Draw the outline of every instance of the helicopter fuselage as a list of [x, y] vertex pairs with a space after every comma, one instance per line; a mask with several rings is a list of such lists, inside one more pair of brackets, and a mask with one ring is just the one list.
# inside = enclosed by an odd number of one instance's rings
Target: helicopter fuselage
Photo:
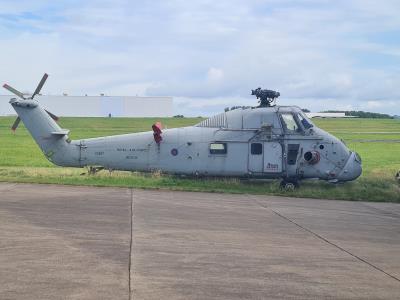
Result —
[[[315, 126], [301, 111], [298, 107], [286, 107], [280, 106], [260, 108], [238, 109], [209, 118], [193, 126], [171, 129], [162, 129], [161, 140], [157, 142], [153, 131], [70, 141], [68, 131], [62, 130], [34, 100], [15, 100], [12, 104], [47, 158], [54, 163], [61, 166], [74, 167], [97, 166], [111, 170], [148, 171], [160, 170], [165, 173], [201, 176], [212, 176], [270, 178], [282, 178], [292, 180], [315, 178], [336, 182], [356, 179], [361, 173], [361, 161], [358, 155], [347, 148], [342, 141]], [[46, 128], [51, 124], [51, 129]]]

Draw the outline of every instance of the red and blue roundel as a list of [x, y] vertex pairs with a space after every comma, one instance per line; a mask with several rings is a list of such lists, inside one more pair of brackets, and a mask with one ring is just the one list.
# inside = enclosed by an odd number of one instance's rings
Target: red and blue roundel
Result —
[[178, 150], [175, 148], [174, 147], [171, 151], [171, 155], [176, 156], [178, 155]]

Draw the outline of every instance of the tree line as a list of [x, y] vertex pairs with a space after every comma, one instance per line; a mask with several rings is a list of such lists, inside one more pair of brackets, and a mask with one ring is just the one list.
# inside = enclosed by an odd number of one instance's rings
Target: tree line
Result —
[[352, 116], [362, 118], [366, 118], [385, 119], [393, 119], [393, 116], [386, 114], [370, 112], [360, 111], [342, 111], [332, 110], [324, 111], [324, 112], [329, 113], [345, 113], [346, 116]]

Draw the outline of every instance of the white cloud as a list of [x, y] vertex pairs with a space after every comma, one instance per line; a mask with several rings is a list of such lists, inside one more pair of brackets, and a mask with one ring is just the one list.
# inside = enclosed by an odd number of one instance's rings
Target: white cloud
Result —
[[382, 107], [385, 104], [379, 101], [367, 101], [367, 103], [366, 107], [370, 108], [368, 109], [373, 109]]
[[207, 80], [212, 83], [216, 83], [220, 82], [223, 78], [224, 77], [224, 73], [222, 69], [212, 67], [208, 70], [207, 75]]

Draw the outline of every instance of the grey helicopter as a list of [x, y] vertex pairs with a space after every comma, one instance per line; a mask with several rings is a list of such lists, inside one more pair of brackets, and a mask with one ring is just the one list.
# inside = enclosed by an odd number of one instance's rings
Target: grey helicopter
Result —
[[299, 181], [305, 179], [318, 179], [336, 183], [354, 180], [362, 174], [361, 156], [347, 148], [341, 140], [319, 128], [296, 106], [279, 106], [274, 103], [281, 93], [259, 88], [252, 90], [252, 94], [259, 100], [259, 106], [229, 110], [204, 120], [193, 126], [165, 130], [160, 123], [153, 124], [151, 130], [144, 132], [75, 140], [69, 138], [69, 130], [60, 128], [57, 122], [58, 117], [45, 109], [34, 99], [40, 92], [48, 76], [45, 73], [33, 94], [29, 97], [5, 83], [3, 87], [17, 96], [9, 101], [18, 116], [11, 129], [15, 131], [21, 120], [48, 160], [59, 166], [80, 168], [88, 167], [91, 174], [103, 169], [148, 172], [158, 170], [164, 173], [191, 176], [215, 176], [248, 178], [281, 179], [280, 187], [288, 189], [292, 189], [298, 186]]

